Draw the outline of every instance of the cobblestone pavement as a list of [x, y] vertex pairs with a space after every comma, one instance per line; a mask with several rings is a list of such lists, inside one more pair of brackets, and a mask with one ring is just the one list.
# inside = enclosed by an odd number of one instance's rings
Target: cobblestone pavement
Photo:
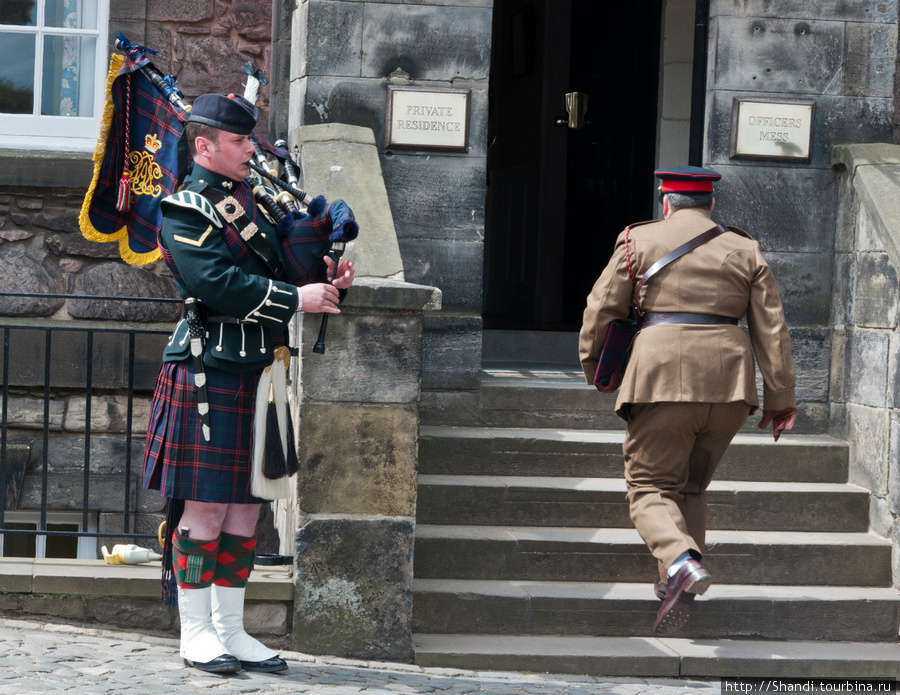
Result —
[[683, 680], [605, 679], [587, 677], [423, 668], [411, 665], [353, 661], [282, 652], [290, 667], [284, 674], [241, 673], [225, 676], [208, 674], [183, 666], [177, 655], [178, 640], [132, 633], [0, 618], [0, 695], [24, 695], [69, 692], [85, 695], [112, 693], [119, 695], [164, 695], [190, 693], [231, 694], [272, 693], [308, 693], [312, 695], [384, 695], [422, 693], [437, 695], [466, 695], [473, 693], [492, 695], [531, 695], [554, 694], [579, 695], [635, 695], [643, 693], [666, 695], [718, 695], [719, 683]]

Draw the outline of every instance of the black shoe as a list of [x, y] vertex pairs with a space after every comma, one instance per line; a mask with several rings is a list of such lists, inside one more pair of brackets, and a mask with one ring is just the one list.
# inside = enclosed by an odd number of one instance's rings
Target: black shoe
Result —
[[288, 666], [284, 660], [277, 656], [272, 658], [259, 661], [239, 661], [240, 665], [244, 670], [254, 672], [263, 672], [272, 673], [287, 670]]
[[213, 673], [231, 673], [240, 671], [242, 664], [237, 658], [229, 654], [224, 654], [208, 662], [197, 662], [184, 658], [185, 665], [196, 668], [203, 671]]

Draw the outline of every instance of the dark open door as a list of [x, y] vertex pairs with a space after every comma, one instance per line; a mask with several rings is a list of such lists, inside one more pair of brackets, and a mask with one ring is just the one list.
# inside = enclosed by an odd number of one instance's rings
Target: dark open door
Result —
[[[656, 142], [661, 0], [634, 0], [626, 4], [591, 0], [496, 0], [494, 6], [494, 41], [492, 53], [489, 171], [485, 241], [485, 328], [576, 330], [580, 325], [586, 295], [610, 256], [616, 235], [629, 223], [652, 217], [655, 203], [653, 174]], [[567, 126], [566, 93], [587, 95], [587, 107], [582, 128]]]

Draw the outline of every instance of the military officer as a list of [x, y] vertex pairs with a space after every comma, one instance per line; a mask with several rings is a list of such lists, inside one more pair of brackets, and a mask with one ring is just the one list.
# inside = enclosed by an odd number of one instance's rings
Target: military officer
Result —
[[[181, 654], [186, 664], [210, 672], [226, 673], [242, 670], [273, 672], [288, 668], [278, 654], [247, 634], [243, 627], [244, 590], [253, 562], [257, 521], [263, 500], [251, 494], [251, 446], [257, 385], [262, 370], [272, 363], [275, 349], [286, 344], [288, 323], [296, 311], [338, 313], [339, 291], [353, 284], [353, 262], [340, 260], [334, 285], [323, 282], [325, 266], [334, 263], [304, 251], [317, 244], [294, 245], [259, 212], [246, 179], [254, 149], [249, 136], [257, 121], [257, 108], [241, 96], [210, 94], [196, 98], [185, 131], [195, 164], [179, 192], [161, 202], [164, 219], [159, 238], [161, 252], [182, 297], [200, 300], [205, 344], [201, 360], [192, 362], [189, 322], [181, 320], [166, 347], [151, 409], [144, 463], [144, 487], [160, 490], [170, 501], [171, 565], [177, 585], [181, 630]], [[327, 209], [333, 223], [353, 223], [350, 210], [339, 200]], [[197, 375], [205, 385], [209, 415], [200, 415]]]
[[[597, 388], [607, 393], [620, 388], [615, 411], [627, 421], [624, 451], [627, 494], [632, 522], [658, 562], [660, 575], [653, 588], [662, 601], [653, 629], [658, 635], [676, 630], [687, 622], [695, 595], [705, 593], [712, 579], [701, 563], [706, 533], [706, 490], [729, 443], [758, 405], [753, 355], [764, 378], [764, 401], [760, 429], [772, 422], [775, 440], [796, 421], [795, 374], [788, 331], [775, 279], [756, 242], [739, 228], [732, 227], [663, 267], [638, 291], [638, 330], [624, 375], [613, 375], [609, 385]], [[664, 220], [633, 225], [619, 236], [612, 257], [587, 298], [579, 344], [580, 358], [587, 382], [592, 384], [609, 323], [628, 316], [635, 286], [653, 265], [676, 248], [713, 228], [713, 182], [721, 178], [715, 171], [698, 167], [678, 167], [654, 172], [661, 181], [660, 192]], [[745, 315], [750, 339], [737, 323]]]

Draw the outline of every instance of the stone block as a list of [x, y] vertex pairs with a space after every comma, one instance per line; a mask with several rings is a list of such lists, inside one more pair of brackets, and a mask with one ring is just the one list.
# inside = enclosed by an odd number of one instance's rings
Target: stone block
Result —
[[[173, 283], [142, 269], [120, 263], [105, 263], [93, 267], [78, 276], [75, 283], [75, 294], [122, 297], [177, 298]], [[76, 318], [147, 322], [173, 322], [180, 318], [182, 311], [181, 302], [160, 303], [139, 301], [134, 302], [85, 299], [71, 299], [68, 304], [68, 312]]]
[[301, 469], [299, 476], [302, 509], [308, 513], [381, 514], [389, 516], [415, 516], [418, 419], [417, 406], [365, 406], [342, 404], [309, 403], [303, 406], [300, 424], [300, 447]]
[[791, 325], [820, 325], [829, 323], [831, 309], [832, 255], [825, 253], [767, 253], [766, 258], [776, 279], [779, 288], [787, 322]]
[[855, 23], [845, 24], [844, 37], [844, 60], [842, 80], [842, 93], [851, 96], [871, 96], [894, 97], [894, 76], [896, 59], [897, 29], [896, 24]]
[[[3, 287], [5, 292], [35, 294], [58, 294], [64, 291], [62, 275], [46, 258], [46, 253], [42, 253], [38, 259], [31, 257], [24, 246], [19, 244], [11, 245], [3, 244], [0, 248], [0, 278], [3, 278]], [[56, 298], [24, 297], [0, 297], [0, 315], [23, 317], [42, 317], [51, 316], [63, 306], [65, 300]]]
[[890, 340], [888, 374], [888, 383], [887, 406], [891, 408], [900, 408], [900, 331], [896, 330], [889, 332]]
[[307, 653], [374, 659], [409, 661], [412, 655], [411, 631], [412, 619], [412, 556], [414, 523], [412, 519], [334, 517], [330, 518], [309, 518], [296, 535], [295, 604], [293, 626], [293, 645], [295, 650]]
[[833, 200], [834, 175], [830, 170], [803, 169], [790, 167], [716, 165], [716, 169], [724, 176], [716, 186], [716, 218], [724, 223], [734, 225], [746, 230], [759, 242], [763, 251], [814, 253], [831, 253], [833, 248], [834, 205], [809, 206], [809, 200]]
[[[817, 96], [811, 150], [812, 159], [810, 165], [780, 164], [780, 169], [807, 168], [825, 169], [830, 167], [832, 150], [835, 145], [849, 142], [862, 143], [889, 142], [892, 138], [892, 119], [894, 108], [892, 99], [873, 97]], [[739, 162], [730, 158], [731, 115], [734, 96], [747, 96], [746, 92], [714, 91], [711, 97], [705, 160], [720, 170], [720, 165]], [[759, 98], [792, 96], [779, 92], [758, 93]], [[757, 163], [739, 163], [744, 166], [756, 168], [762, 166]]]
[[46, 421], [49, 431], [61, 431], [66, 409], [66, 400], [59, 398], [51, 398], [46, 404], [47, 411], [45, 416], [45, 403], [43, 398], [20, 396], [11, 396], [8, 401], [7, 418], [8, 426], [12, 428], [19, 428], [29, 430], [42, 429]]
[[848, 406], [844, 403], [831, 402], [829, 411], [828, 432], [831, 436], [842, 439], [847, 440], [849, 435], [849, 423]]
[[900, 311], [900, 291], [898, 291], [898, 278], [896, 269], [886, 253], [859, 253], [856, 258], [855, 285], [853, 303], [853, 322], [856, 326], [876, 328], [896, 328], [898, 324], [898, 311]]
[[459, 311], [480, 312], [482, 303], [482, 283], [483, 243], [479, 241], [450, 241], [400, 239], [400, 247], [404, 262], [405, 276], [408, 281], [436, 287], [442, 291], [444, 309]]
[[855, 255], [847, 253], [836, 253], [834, 257], [834, 270], [832, 288], [832, 323], [836, 326], [852, 325], [854, 306], [854, 290], [856, 279], [856, 262]]
[[842, 327], [837, 327], [833, 330], [831, 339], [830, 372], [830, 378], [829, 397], [832, 402], [839, 403], [844, 401], [844, 378], [846, 335], [846, 330]]
[[459, 78], [487, 79], [490, 68], [490, 51], [492, 32], [492, 8], [468, 7], [408, 6], [400, 13], [391, 4], [367, 4], [362, 39], [362, 76], [384, 78], [400, 68], [414, 80], [448, 81]]
[[[86, 331], [52, 331], [50, 337], [50, 385], [55, 388], [83, 388], [86, 384], [88, 356]], [[129, 336], [125, 333], [94, 332], [92, 356], [92, 383], [94, 388], [127, 388], [130, 357]], [[43, 386], [45, 378], [45, 361], [47, 342], [45, 330], [21, 329], [10, 329], [10, 384], [25, 386]], [[137, 326], [120, 325], [124, 330], [135, 329], [134, 370], [134, 388], [142, 392], [154, 389], [163, 349], [168, 339], [168, 333], [144, 331]], [[55, 328], [60, 326], [42, 325], [36, 328]], [[81, 324], [84, 328], [99, 327]], [[0, 357], [4, 350], [0, 343]], [[73, 322], [65, 322], [69, 328]]]
[[484, 209], [486, 161], [483, 157], [461, 157], [457, 156], [389, 154], [381, 157], [385, 180], [391, 192], [391, 206], [398, 237], [402, 239], [445, 239], [482, 242], [484, 237]]
[[477, 389], [480, 383], [482, 356], [482, 321], [480, 316], [446, 314], [441, 312], [436, 312], [425, 315], [424, 331], [422, 389]]
[[146, 18], [151, 22], [199, 22], [214, 19], [215, 0], [147, 0]]
[[664, 5], [664, 32], [663, 53], [667, 62], [691, 63], [693, 59], [693, 44], [683, 41], [684, 37], [694, 36], [694, 0], [668, 0]]
[[41, 615], [72, 620], [83, 620], [85, 616], [84, 603], [79, 597], [63, 596], [51, 596], [32, 594], [23, 597], [22, 607], [25, 612], [34, 615]]
[[889, 536], [892, 530], [892, 515], [889, 511], [889, 499], [874, 494], [869, 496], [869, 530], [874, 533], [885, 537]]
[[871, 211], [867, 205], [859, 205], [857, 215], [854, 242], [856, 251], [863, 252], [885, 252], [885, 246], [874, 223], [870, 214]]
[[106, 625], [113, 625], [120, 629], [125, 628], [135, 628], [143, 632], [150, 629], [168, 631], [179, 626], [178, 608], [173, 608], [153, 600], [116, 599], [103, 597], [105, 598], [84, 598], [84, 613], [86, 618], [94, 622]]
[[297, 75], [360, 76], [362, 59], [364, 14], [367, 9], [365, 3], [349, 2], [335, 2], [320, 0], [312, 0], [305, 11], [307, 26], [300, 29], [301, 42], [295, 50], [305, 53], [300, 63], [306, 67]]
[[872, 408], [861, 405], [847, 404], [847, 437], [850, 447], [848, 482], [861, 486], [882, 497], [888, 495], [888, 481], [889, 459], [891, 448], [890, 430], [891, 416], [890, 412], [882, 408]]
[[854, 172], [848, 170], [842, 166], [834, 166], [836, 177], [835, 253], [847, 253], [854, 250], [855, 234], [860, 208], [860, 202], [852, 182]]
[[691, 91], [673, 87], [673, 85], [690, 85], [692, 77], [692, 66], [690, 62], [665, 65], [663, 73], [663, 90], [662, 119], [690, 119], [691, 107]]
[[271, 602], [259, 603], [246, 603], [243, 618], [245, 629], [248, 633], [255, 635], [286, 635], [290, 633], [290, 617], [287, 604]]
[[[146, 19], [148, 0], [119, 0], [110, 4], [110, 20], [115, 20], [117, 28], [119, 21], [124, 20], [142, 21]], [[124, 32], [133, 44], [135, 40], [126, 32]]]
[[710, 7], [710, 16], [731, 15], [743, 17], [782, 17], [894, 23], [897, 19], [897, 0], [864, 0], [857, 2], [845, 2], [811, 3], [807, 0], [743, 0], [737, 3], [732, 0], [712, 0]]
[[56, 190], [87, 189], [92, 179], [93, 173], [92, 152], [65, 152], [30, 150], [3, 150], [0, 154], [0, 185], [19, 186], [32, 186]]
[[[92, 434], [113, 433], [125, 433], [128, 429], [128, 395], [102, 395], [91, 398], [91, 407], [90, 430]], [[65, 417], [62, 429], [68, 432], [85, 432], [87, 399], [81, 395], [69, 397], [66, 402]], [[150, 399], [135, 397], [133, 401], [131, 428], [132, 434], [142, 435], [146, 434], [150, 411]]]
[[792, 328], [790, 332], [793, 356], [795, 361], [797, 377], [796, 388], [798, 401], [811, 402], [823, 402], [829, 399], [829, 366], [831, 359], [831, 329], [826, 327], [820, 328]]
[[715, 52], [714, 89], [735, 90], [746, 92], [777, 92], [793, 94], [840, 94], [843, 56], [843, 23], [831, 21], [723, 16], [718, 18]]
[[66, 248], [66, 252], [71, 256], [82, 256], [90, 258], [101, 259], [119, 260], [120, 256], [117, 241], [111, 243], [90, 241], [79, 234], [67, 239]]
[[897, 221], [900, 217], [900, 201], [895, 193], [900, 182], [900, 166], [892, 164], [875, 166], [861, 166], [856, 169], [855, 189], [860, 198], [861, 213], [859, 219], [874, 229], [873, 237], [877, 236], [879, 250], [886, 251], [895, 267], [900, 267], [900, 237], [897, 233]]
[[302, 168], [304, 186], [315, 195], [323, 195], [330, 200], [343, 198], [354, 210], [361, 231], [359, 237], [348, 245], [346, 257], [355, 259], [357, 276], [371, 276], [403, 280], [403, 266], [384, 180], [380, 174], [380, 165], [372, 131], [365, 128], [340, 124], [325, 124], [297, 128], [292, 135], [292, 143], [300, 145], [300, 163]]
[[844, 392], [845, 400], [850, 403], [878, 407], [882, 408], [886, 406], [886, 398], [890, 332], [878, 330], [854, 329], [846, 332], [845, 375]]
[[321, 323], [316, 317], [304, 321], [304, 336], [302, 341], [303, 377], [303, 396], [308, 400], [377, 403], [416, 403], [419, 391], [419, 376], [422, 366], [422, 317], [410, 314], [357, 312], [347, 307], [339, 316], [330, 316], [327, 328], [325, 354], [321, 355], [312, 353]]

